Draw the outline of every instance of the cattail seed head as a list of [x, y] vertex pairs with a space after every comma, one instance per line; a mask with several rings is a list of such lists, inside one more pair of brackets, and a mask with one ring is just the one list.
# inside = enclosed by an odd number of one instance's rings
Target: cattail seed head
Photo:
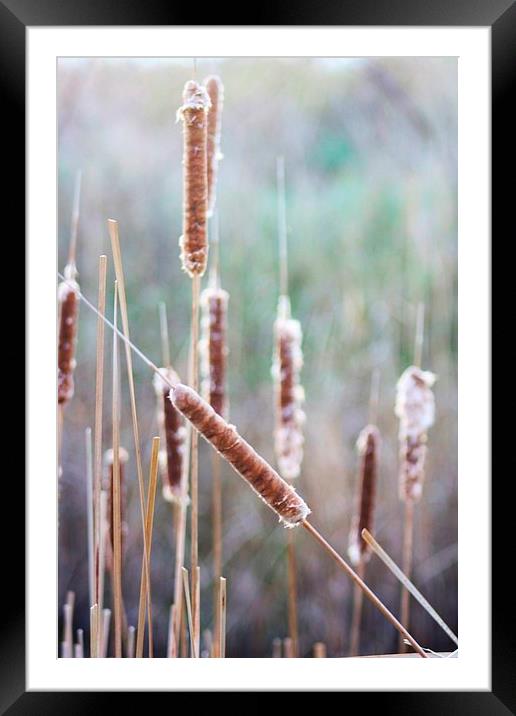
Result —
[[426, 452], [427, 435], [426, 431], [433, 424], [435, 415], [435, 400], [431, 389], [437, 377], [431, 372], [423, 371], [415, 366], [409, 366], [398, 380], [395, 413], [400, 421], [399, 433], [400, 453], [400, 480], [399, 485], [400, 497], [402, 501], [417, 501], [421, 497], [424, 478], [424, 467]]
[[239, 434], [234, 426], [229, 424], [213, 410], [214, 409], [192, 389], [182, 384], [178, 384], [170, 392], [170, 399], [175, 406], [230, 464], [241, 477], [251, 486], [287, 527], [293, 527], [304, 521], [310, 512], [307, 505], [291, 486], [284, 481], [276, 472]]
[[211, 104], [208, 114], [207, 145], [207, 169], [208, 191], [208, 216], [212, 215], [215, 206], [216, 198], [216, 187], [218, 163], [222, 157], [220, 149], [220, 143], [224, 92], [224, 88], [221, 80], [217, 75], [212, 75], [205, 79], [203, 83], [208, 93]]
[[[106, 468], [104, 483], [104, 489], [107, 493], [107, 509], [108, 531], [108, 537], [110, 549], [106, 555], [109, 563], [113, 554], [114, 546], [113, 513], [113, 449], [108, 449], [104, 454], [104, 464]], [[122, 546], [123, 553], [125, 541], [128, 531], [128, 525], [126, 520], [127, 490], [125, 471], [125, 466], [129, 458], [128, 452], [122, 447], [119, 447], [120, 494], [121, 516]]]
[[207, 163], [207, 135], [208, 111], [210, 107], [210, 99], [206, 89], [194, 80], [186, 82], [183, 93], [183, 104], [178, 111], [177, 118], [183, 120], [183, 234], [180, 238], [181, 257], [183, 269], [191, 276], [204, 274], [206, 268], [208, 251], [207, 232], [207, 212], [208, 190]]
[[224, 289], [208, 287], [201, 293], [201, 304], [202, 314], [201, 325], [202, 337], [199, 345], [200, 351], [202, 380], [201, 387], [203, 396], [216, 413], [224, 417], [227, 415], [226, 378], [226, 367], [228, 350], [226, 341], [227, 321], [227, 310], [229, 295]]
[[371, 534], [374, 530], [374, 515], [380, 442], [380, 434], [375, 425], [367, 425], [361, 432], [357, 441], [357, 450], [359, 458], [359, 475], [356, 511], [352, 519], [348, 552], [351, 562], [356, 565], [361, 561], [369, 560], [370, 555], [370, 547], [361, 537], [362, 531], [365, 527]]
[[70, 401], [74, 393], [74, 370], [76, 365], [75, 354], [76, 345], [79, 307], [79, 286], [75, 279], [77, 274], [75, 264], [68, 264], [64, 270], [65, 281], [58, 286], [58, 301], [60, 305], [58, 356], [58, 404], [64, 404]]
[[161, 443], [164, 447], [160, 452], [160, 463], [163, 485], [163, 498], [170, 502], [178, 502], [186, 498], [183, 482], [183, 464], [186, 446], [186, 431], [181, 414], [176, 410], [168, 398], [170, 387], [169, 383], [175, 384], [179, 382], [179, 376], [170, 368], [159, 368], [160, 372], [169, 382], [168, 384], [158, 373], [154, 375], [153, 383], [157, 398], [157, 406], [158, 422], [161, 435]]
[[303, 455], [303, 445], [304, 441], [302, 429], [305, 419], [305, 415], [301, 407], [304, 401], [304, 392], [299, 379], [303, 358], [301, 346], [302, 342], [302, 332], [300, 323], [290, 317], [290, 306], [288, 297], [280, 295], [277, 318], [274, 325], [275, 347], [272, 370], [275, 386], [276, 415], [275, 448], [279, 471], [283, 478], [290, 480], [299, 477]]

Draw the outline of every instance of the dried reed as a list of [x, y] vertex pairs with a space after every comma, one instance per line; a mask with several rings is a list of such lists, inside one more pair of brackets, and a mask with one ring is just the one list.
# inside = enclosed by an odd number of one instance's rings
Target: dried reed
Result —
[[185, 84], [183, 95], [183, 105], [178, 109], [177, 117], [183, 121], [183, 234], [180, 238], [181, 258], [183, 268], [191, 277], [203, 275], [206, 268], [208, 251], [207, 232], [208, 186], [207, 147], [207, 138], [208, 112], [210, 108], [210, 98], [205, 88], [192, 79]]
[[145, 546], [146, 552], [142, 559], [142, 564], [140, 584], [140, 591], [136, 651], [136, 658], [142, 658], [145, 632], [145, 607], [147, 602], [148, 625], [149, 629], [148, 642], [149, 658], [153, 657], [152, 607], [150, 586], [146, 584], [146, 565], [149, 565], [148, 580], [150, 584], [150, 572], [152, 537], [157, 479], [159, 460], [160, 438], [154, 437], [152, 443], [148, 493], [146, 501], [145, 528]]
[[[109, 488], [108, 515], [113, 560], [112, 565], [113, 599], [115, 632], [115, 658], [122, 658], [122, 557], [122, 495], [120, 449], [120, 383], [119, 379], [118, 340], [117, 334], [113, 332], [112, 369], [112, 427], [111, 476]], [[114, 295], [113, 324], [117, 327], [118, 299], [118, 286], [116, 280], [114, 286]]]
[[230, 425], [221, 417], [192, 389], [182, 384], [178, 384], [170, 391], [170, 398], [175, 406], [232, 466], [278, 516], [285, 526], [294, 527], [303, 521], [311, 511], [292, 487], [286, 483], [270, 465], [239, 435], [234, 426]]
[[217, 637], [218, 651], [218, 657], [225, 658], [226, 646], [226, 603], [227, 599], [226, 586], [226, 580], [224, 577], [220, 577], [219, 582], [218, 627], [219, 632]]
[[272, 644], [272, 657], [275, 658], [281, 658], [282, 656], [282, 640], [279, 638], [274, 638]]
[[217, 75], [213, 75], [206, 78], [203, 83], [209, 96], [211, 104], [208, 113], [207, 142], [207, 169], [208, 191], [208, 216], [212, 215], [214, 210], [216, 199], [216, 187], [218, 168], [218, 163], [222, 158], [220, 147], [223, 102], [224, 96], [224, 88], [221, 80]]
[[98, 614], [102, 597], [101, 583], [102, 567], [101, 563], [102, 535], [101, 494], [102, 470], [103, 387], [104, 379], [104, 341], [105, 333], [104, 320], [106, 293], [107, 256], [101, 254], [99, 261], [98, 296], [96, 348], [96, 372], [95, 405], [94, 446], [94, 532], [95, 546], [94, 550], [95, 576], [95, 586], [94, 603], [97, 607], [97, 611], [93, 613], [93, 621], [97, 631], [94, 637], [89, 637], [94, 643], [95, 656], [99, 656], [99, 648], [101, 640], [100, 627], [100, 621]]

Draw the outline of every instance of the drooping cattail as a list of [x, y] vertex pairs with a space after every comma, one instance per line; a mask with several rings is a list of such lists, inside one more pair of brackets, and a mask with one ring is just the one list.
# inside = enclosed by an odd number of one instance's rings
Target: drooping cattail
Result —
[[201, 390], [204, 398], [218, 414], [225, 418], [227, 414], [227, 401], [225, 385], [226, 381], [226, 366], [228, 350], [226, 342], [227, 320], [227, 310], [229, 295], [225, 290], [217, 287], [208, 287], [201, 293], [201, 306], [202, 310], [200, 352], [202, 381]]
[[357, 441], [357, 450], [359, 458], [359, 474], [356, 510], [352, 520], [348, 550], [348, 554], [352, 563], [357, 565], [362, 561], [367, 561], [370, 556], [370, 549], [365, 541], [361, 537], [362, 529], [366, 528], [373, 533], [374, 514], [378, 468], [378, 463], [380, 443], [380, 433], [375, 425], [367, 425], [361, 432]]
[[284, 481], [272, 467], [240, 436], [235, 427], [229, 424], [222, 418], [192, 389], [182, 384], [178, 384], [170, 392], [170, 398], [174, 405], [231, 465], [240, 476], [245, 479], [263, 500], [278, 516], [287, 527], [293, 527], [303, 522], [311, 511], [294, 489]]
[[206, 268], [208, 251], [207, 232], [208, 187], [207, 164], [207, 137], [208, 111], [210, 107], [210, 99], [205, 87], [190, 79], [185, 85], [183, 93], [183, 105], [178, 109], [177, 118], [183, 120], [183, 234], [180, 238], [181, 257], [183, 269], [192, 277], [195, 275], [202, 276]]
[[160, 373], [170, 382], [166, 383], [159, 373], [155, 373], [153, 383], [157, 398], [157, 406], [158, 422], [161, 435], [160, 465], [163, 484], [163, 498], [171, 503], [186, 499], [186, 491], [183, 482], [183, 467], [186, 445], [186, 431], [181, 414], [177, 411], [168, 399], [168, 395], [170, 391], [170, 384], [179, 383], [179, 376], [170, 368], [160, 368]]
[[206, 88], [211, 102], [211, 106], [208, 113], [207, 148], [207, 169], [208, 191], [208, 216], [212, 216], [215, 205], [216, 199], [216, 187], [218, 164], [222, 156], [220, 149], [220, 143], [224, 92], [224, 88], [221, 80], [217, 75], [213, 75], [206, 78], [203, 83]]
[[70, 401], [74, 393], [74, 370], [76, 365], [75, 354], [76, 345], [79, 307], [79, 286], [76, 280], [77, 273], [75, 264], [67, 264], [64, 270], [65, 281], [61, 282], [58, 288], [59, 316], [58, 371], [58, 404], [64, 404]]
[[[111, 565], [114, 546], [113, 515], [113, 449], [108, 449], [104, 454], [104, 462], [106, 469], [104, 489], [107, 494], [107, 508], [108, 538], [110, 547], [107, 556], [108, 564]], [[127, 485], [125, 477], [125, 467], [129, 458], [128, 452], [121, 446], [119, 452], [120, 488], [121, 521], [122, 541], [122, 552], [123, 554], [124, 545], [128, 532], [128, 525], [125, 517], [127, 501]]]
[[290, 302], [287, 296], [283, 295], [279, 297], [277, 318], [274, 325], [275, 343], [272, 371], [275, 384], [276, 410], [275, 449], [279, 471], [283, 478], [290, 480], [299, 477], [303, 455], [303, 436], [302, 429], [305, 419], [305, 415], [301, 407], [304, 400], [304, 392], [299, 379], [300, 371], [303, 364], [303, 357], [301, 348], [302, 332], [300, 323], [290, 317]]
[[424, 478], [424, 466], [426, 453], [427, 435], [426, 431], [434, 423], [435, 409], [435, 402], [433, 393], [431, 389], [436, 379], [435, 375], [428, 371], [424, 371], [415, 366], [410, 366], [403, 373], [397, 383], [397, 392], [395, 408], [395, 413], [400, 420], [399, 434], [400, 450], [400, 472], [399, 491], [401, 500], [416, 502], [421, 497]]

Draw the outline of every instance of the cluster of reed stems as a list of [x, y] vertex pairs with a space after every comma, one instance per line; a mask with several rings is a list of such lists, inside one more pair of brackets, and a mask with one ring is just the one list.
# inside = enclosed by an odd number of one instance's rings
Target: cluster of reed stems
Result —
[[[365, 582], [365, 566], [371, 551], [380, 440], [379, 429], [374, 425], [377, 405], [377, 376], [373, 384], [369, 422], [358, 438], [359, 475], [356, 508], [352, 522], [349, 553], [355, 571], [308, 520], [311, 510], [292, 483], [300, 476], [303, 457], [303, 392], [300, 381], [302, 332], [300, 323], [292, 318], [288, 286], [286, 203], [283, 159], [277, 163], [279, 260], [280, 271], [278, 312], [274, 325], [275, 346], [273, 368], [276, 411], [275, 432], [277, 472], [227, 420], [227, 322], [228, 294], [220, 286], [218, 224], [214, 218], [214, 243], [209, 285], [201, 294], [200, 287], [208, 262], [208, 216], [214, 216], [220, 147], [223, 86], [219, 77], [211, 76], [202, 84], [190, 79], [185, 85], [178, 116], [183, 126], [183, 232], [180, 241], [182, 267], [191, 280], [192, 295], [188, 384], [182, 384], [171, 362], [165, 305], [159, 306], [163, 365], [159, 369], [130, 339], [127, 301], [118, 222], [107, 220], [115, 271], [113, 321], [106, 318], [107, 256], [100, 256], [96, 308], [82, 294], [76, 280], [75, 257], [80, 181], [76, 187], [69, 258], [59, 290], [58, 406], [64, 406], [72, 397], [79, 301], [83, 300], [97, 315], [96, 370], [94, 431], [86, 430], [90, 630], [90, 657], [102, 657], [108, 655], [111, 618], [113, 613], [113, 656], [143, 657], [147, 630], [147, 656], [154, 656], [151, 579], [152, 538], [158, 474], [161, 468], [164, 499], [171, 504], [174, 518], [175, 561], [166, 656], [226, 656], [226, 580], [223, 575], [221, 459], [227, 462], [289, 529], [287, 533], [288, 597], [288, 637], [273, 640], [273, 657], [298, 657], [300, 652], [297, 615], [295, 528], [302, 526], [354, 583], [354, 607], [350, 643], [350, 655], [358, 655], [362, 606], [364, 594], [398, 632], [402, 644], [408, 643], [424, 659], [427, 655], [408, 630], [408, 581], [404, 583], [399, 621]], [[426, 432], [433, 422], [433, 374], [420, 370], [423, 318], [419, 314], [415, 365], [405, 370], [398, 384], [396, 414], [400, 420], [400, 492], [406, 506], [403, 571], [408, 580], [411, 568], [413, 504], [421, 495], [426, 447]], [[128, 625], [123, 597], [123, 552], [128, 527], [126, 519], [127, 452], [120, 445], [122, 377], [119, 355], [120, 339], [124, 345], [141, 519], [142, 555], [137, 625]], [[202, 631], [199, 553], [198, 549], [199, 485], [198, 438], [200, 434], [213, 449], [212, 483], [214, 621], [212, 628]], [[132, 361], [135, 352], [154, 372], [158, 435], [152, 439], [148, 478], [145, 482]], [[112, 372], [111, 445], [105, 456], [106, 474], [102, 482], [104, 369], [106, 324], [112, 331]], [[69, 592], [63, 609], [64, 623], [61, 655], [84, 657], [84, 630], [77, 630], [77, 643], [73, 643], [74, 592]], [[104, 572], [107, 567], [112, 579], [112, 610], [104, 607]], [[184, 566], [188, 509], [190, 505], [190, 564]], [[317, 641], [312, 650], [315, 658], [326, 657], [326, 643]]]

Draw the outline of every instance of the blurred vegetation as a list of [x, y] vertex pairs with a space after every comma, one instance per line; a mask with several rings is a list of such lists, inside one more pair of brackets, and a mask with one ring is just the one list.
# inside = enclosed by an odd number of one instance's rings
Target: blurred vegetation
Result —
[[[229, 388], [232, 421], [266, 459], [273, 460], [272, 329], [278, 293], [275, 158], [284, 154], [286, 165], [290, 289], [293, 312], [303, 325], [307, 424], [304, 469], [297, 487], [313, 509], [313, 521], [341, 553], [346, 553], [356, 477], [355, 439], [367, 420], [371, 372], [378, 366], [382, 375], [378, 422], [383, 438], [376, 535], [395, 560], [401, 560], [402, 506], [397, 497], [397, 423], [393, 411], [396, 379], [412, 360], [416, 309], [421, 300], [427, 306], [423, 367], [436, 371], [437, 420], [429, 435], [428, 467], [423, 498], [416, 511], [414, 581], [455, 631], [457, 624], [457, 66], [453, 58], [377, 58], [360, 60], [272, 59], [197, 60], [198, 77], [217, 71], [225, 83], [222, 148], [218, 193], [222, 282], [230, 293]], [[98, 255], [103, 252], [112, 260], [105, 219], [115, 217], [120, 225], [132, 338], [154, 361], [161, 362], [157, 302], [167, 302], [173, 363], [185, 376], [190, 312], [190, 280], [181, 272], [178, 254], [182, 201], [181, 127], [174, 122], [184, 82], [192, 76], [192, 61], [167, 59], [64, 59], [58, 63], [59, 267], [66, 263], [75, 172], [81, 167], [83, 175], [78, 261], [81, 289], [95, 302]], [[286, 636], [286, 536], [274, 516], [230, 470], [224, 470], [225, 575], [228, 580], [228, 656], [269, 656], [273, 637]], [[59, 586], [61, 603], [68, 588], [77, 592], [77, 626], [88, 626], [84, 429], [94, 421], [95, 316], [81, 307], [75, 397], [66, 411], [59, 544]], [[347, 654], [352, 591], [349, 581], [305, 534], [298, 533], [299, 615], [302, 654], [309, 654], [314, 640], [326, 641], [330, 656]], [[173, 573], [172, 518], [168, 504], [157, 500], [152, 566], [156, 650], [164, 656]], [[129, 465], [130, 528], [123, 584], [129, 623], [135, 623], [141, 559], [141, 536], [132, 434], [125, 382], [121, 440], [132, 456]], [[209, 447], [201, 444], [200, 549], [202, 572], [203, 628], [212, 625]], [[147, 473], [151, 438], [156, 432], [154, 394], [148, 369], [136, 358], [134, 362], [141, 433]], [[364, 611], [362, 652], [387, 653], [396, 650], [396, 633], [368, 603]], [[423, 646], [446, 651], [453, 646], [417, 604], [412, 607], [412, 631]], [[397, 614], [400, 591], [395, 578], [373, 556], [368, 569], [368, 582]], [[109, 376], [106, 385], [105, 447], [111, 443]]]

